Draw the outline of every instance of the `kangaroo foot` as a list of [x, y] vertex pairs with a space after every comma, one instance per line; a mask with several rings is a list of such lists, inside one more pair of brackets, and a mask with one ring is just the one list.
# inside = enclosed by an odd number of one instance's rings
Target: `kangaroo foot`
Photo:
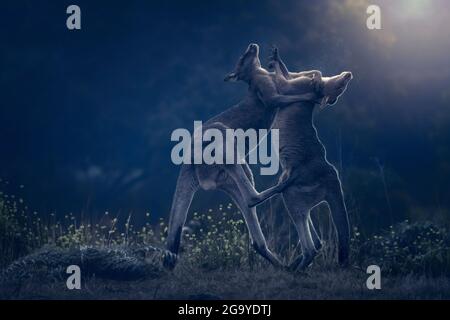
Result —
[[324, 244], [324, 241], [322, 240], [316, 240], [318, 241], [314, 241], [314, 244], [316, 251], [320, 252], [319, 251], [323, 248]]
[[310, 266], [313, 260], [315, 255], [307, 254], [303, 254], [300, 256], [289, 265], [287, 270], [291, 272], [301, 272], [305, 270], [306, 268]]
[[163, 267], [169, 270], [173, 270], [174, 269], [178, 259], [178, 255], [173, 253], [169, 251], [167, 251], [164, 253], [163, 260]]

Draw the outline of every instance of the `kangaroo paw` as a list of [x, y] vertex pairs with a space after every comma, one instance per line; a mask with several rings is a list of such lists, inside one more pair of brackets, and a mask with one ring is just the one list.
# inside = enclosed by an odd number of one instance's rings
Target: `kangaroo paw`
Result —
[[270, 57], [270, 59], [274, 61], [278, 61], [280, 59], [279, 55], [279, 51], [277, 47], [273, 45]]

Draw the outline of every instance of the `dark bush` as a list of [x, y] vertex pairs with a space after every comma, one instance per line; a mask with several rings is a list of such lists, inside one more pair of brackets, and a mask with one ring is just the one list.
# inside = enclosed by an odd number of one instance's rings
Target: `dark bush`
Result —
[[430, 222], [418, 222], [412, 223], [407, 220], [394, 226], [392, 226], [386, 231], [366, 239], [358, 239], [354, 241], [356, 249], [355, 252], [355, 257], [360, 264], [366, 266], [371, 264], [375, 264], [380, 266], [384, 272], [395, 275], [398, 274], [415, 274], [435, 276], [444, 275], [450, 275], [450, 238], [445, 228], [439, 227]]

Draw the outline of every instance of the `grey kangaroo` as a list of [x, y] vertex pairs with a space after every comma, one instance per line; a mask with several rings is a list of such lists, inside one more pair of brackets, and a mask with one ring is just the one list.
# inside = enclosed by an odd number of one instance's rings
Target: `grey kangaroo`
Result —
[[[248, 165], [246, 163], [234, 165], [181, 165], [170, 214], [167, 244], [168, 252], [163, 260], [167, 268], [174, 268], [177, 259], [183, 228], [191, 202], [196, 191], [201, 188], [205, 190], [219, 189], [229, 195], [242, 212], [255, 250], [278, 268], [283, 266], [279, 259], [269, 250], [258, 220], [255, 208], [250, 208], [250, 200], [268, 197], [282, 190], [284, 186], [283, 182], [266, 191], [262, 194], [258, 194], [254, 188], [254, 181], [252, 173]], [[222, 130], [228, 128], [247, 130], [249, 128], [258, 129], [269, 128], [274, 118], [277, 108], [284, 107], [296, 102], [313, 100], [321, 97], [313, 91], [318, 86], [312, 86], [310, 90], [305, 90], [305, 94], [297, 95], [284, 95], [277, 92], [273, 78], [274, 74], [269, 72], [262, 68], [259, 60], [259, 47], [252, 43], [239, 59], [234, 72], [230, 73], [224, 81], [241, 80], [249, 84], [249, 90], [246, 97], [236, 105], [206, 122], [204, 128], [217, 128]]]
[[[271, 127], [280, 129], [280, 163], [283, 170], [282, 177], [291, 183], [281, 192], [286, 207], [297, 229], [302, 254], [288, 267], [293, 270], [306, 268], [312, 261], [321, 246], [321, 242], [311, 221], [310, 214], [311, 209], [323, 202], [327, 203], [332, 215], [338, 237], [338, 258], [340, 265], [348, 264], [350, 235], [348, 217], [341, 184], [336, 168], [327, 161], [325, 148], [319, 139], [313, 121], [313, 113], [315, 105], [312, 101], [292, 104], [286, 108], [280, 108]], [[274, 48], [270, 64], [275, 70], [275, 77], [278, 91], [282, 93], [298, 93], [300, 88], [304, 88], [304, 82], [309, 80], [304, 79], [305, 73], [293, 73], [289, 72], [279, 56], [278, 50]], [[325, 97], [324, 104], [334, 104], [340, 95], [345, 91], [353, 75], [349, 72], [344, 72], [337, 76], [329, 78], [323, 78], [321, 83]], [[255, 205], [269, 198], [263, 192], [249, 205]], [[313, 71], [314, 77], [321, 78], [320, 72]]]

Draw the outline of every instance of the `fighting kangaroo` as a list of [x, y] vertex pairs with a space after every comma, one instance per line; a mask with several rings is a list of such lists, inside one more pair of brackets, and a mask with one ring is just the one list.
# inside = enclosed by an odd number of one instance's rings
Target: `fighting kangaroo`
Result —
[[[281, 192], [286, 207], [297, 229], [302, 253], [289, 267], [294, 270], [306, 268], [312, 261], [321, 246], [320, 240], [310, 218], [311, 209], [323, 202], [327, 203], [332, 215], [338, 237], [338, 258], [340, 265], [348, 264], [350, 232], [349, 234], [349, 223], [340, 180], [336, 168], [327, 161], [325, 148], [319, 139], [313, 121], [313, 113], [315, 104], [311, 102], [294, 103], [286, 108], [280, 108], [271, 127], [280, 129], [280, 163], [283, 170], [282, 177], [291, 183]], [[293, 73], [289, 72], [279, 56], [278, 50], [274, 48], [271, 64], [274, 68], [277, 88], [281, 93], [298, 93], [300, 87], [304, 86], [304, 73]], [[329, 78], [322, 78], [323, 89], [325, 95], [325, 103], [334, 104], [340, 95], [345, 91], [353, 75], [349, 72], [344, 72], [337, 76]], [[255, 205], [269, 198], [262, 193], [251, 205]], [[321, 72], [314, 71], [314, 77], [321, 78]]]
[[[254, 183], [251, 171], [246, 164], [237, 166], [223, 166], [185, 165], [181, 168], [173, 203], [169, 225], [168, 250], [173, 253], [168, 255], [166, 261], [168, 266], [174, 266], [181, 238], [181, 233], [190, 203], [194, 194], [200, 187], [204, 189], [218, 189], [228, 193], [241, 210], [245, 219], [256, 251], [276, 266], [281, 266], [280, 262], [269, 250], [261, 230], [255, 211], [248, 211], [252, 201], [269, 197], [278, 192], [282, 191], [287, 184], [281, 180], [279, 184], [260, 194], [254, 190]], [[234, 107], [207, 122], [211, 126], [235, 128], [267, 128], [275, 113], [274, 108], [279, 107], [285, 107], [295, 102], [308, 101], [323, 97], [320, 93], [310, 94], [321, 87], [323, 92], [325, 87], [321, 79], [313, 77], [317, 72], [304, 72], [301, 76], [311, 76], [305, 82], [305, 86], [297, 87], [299, 94], [287, 95], [280, 94], [276, 86], [275, 75], [262, 68], [259, 59], [259, 49], [257, 45], [251, 44], [240, 59], [234, 71], [227, 76], [225, 80], [241, 80], [249, 83], [249, 93], [246, 99]], [[333, 86], [333, 82], [329, 81], [328, 86]]]
[[[181, 166], [173, 199], [169, 222], [167, 245], [168, 253], [165, 258], [165, 265], [170, 268], [175, 265], [182, 235], [182, 231], [193, 196], [200, 188], [207, 190], [220, 190], [228, 194], [241, 211], [247, 226], [255, 250], [275, 266], [282, 267], [280, 260], [269, 250], [258, 220], [255, 208], [250, 208], [249, 202], [260, 197], [267, 197], [281, 191], [284, 186], [283, 182], [260, 195], [254, 188], [254, 182], [252, 173], [248, 165], [244, 163], [235, 165], [201, 165], [185, 164]], [[250, 128], [257, 129], [268, 129], [276, 113], [277, 108], [287, 106], [295, 102], [308, 101], [321, 97], [313, 92], [315, 87], [301, 95], [284, 95], [277, 92], [273, 79], [268, 79], [274, 75], [261, 67], [259, 56], [259, 49], [257, 45], [251, 44], [246, 51], [240, 58], [234, 72], [228, 75], [224, 80], [242, 80], [250, 86], [246, 98], [233, 107], [206, 122], [204, 129], [218, 128], [220, 130], [227, 128], [246, 130]]]

